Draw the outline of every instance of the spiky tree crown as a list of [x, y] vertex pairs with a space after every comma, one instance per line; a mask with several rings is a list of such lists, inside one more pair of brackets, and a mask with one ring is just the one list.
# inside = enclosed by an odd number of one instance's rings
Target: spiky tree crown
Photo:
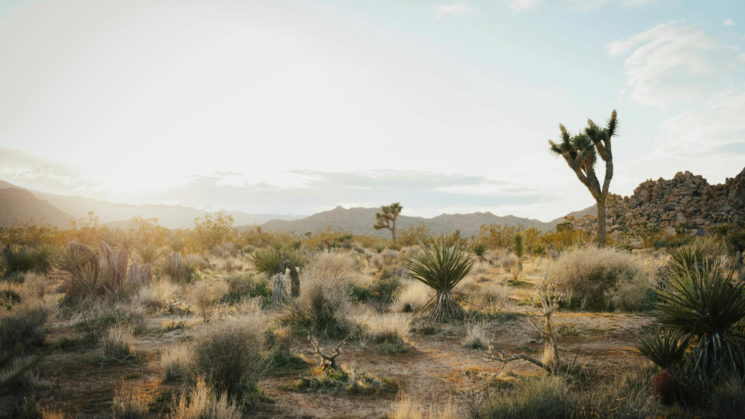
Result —
[[380, 211], [376, 214], [376, 224], [372, 227], [377, 230], [382, 229], [391, 229], [391, 223], [395, 221], [397, 217], [400, 213], [402, 209], [401, 204], [397, 202], [390, 205], [382, 206]]

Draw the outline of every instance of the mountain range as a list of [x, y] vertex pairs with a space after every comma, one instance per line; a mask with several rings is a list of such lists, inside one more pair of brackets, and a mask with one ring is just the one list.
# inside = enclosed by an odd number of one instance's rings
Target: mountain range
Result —
[[[18, 223], [31, 222], [46, 223], [59, 228], [68, 228], [73, 220], [86, 219], [91, 210], [103, 224], [119, 225], [135, 216], [146, 218], [157, 218], [160, 225], [172, 229], [192, 227], [195, 217], [202, 216], [208, 211], [190, 207], [171, 205], [137, 205], [107, 202], [84, 197], [60, 195], [28, 190], [0, 180], [0, 227], [8, 227]], [[387, 236], [388, 231], [377, 231], [372, 228], [378, 208], [336, 208], [305, 217], [277, 214], [253, 214], [237, 211], [227, 211], [234, 219], [234, 223], [240, 230], [258, 226], [267, 231], [292, 232], [300, 234], [328, 229], [356, 234]], [[547, 222], [513, 216], [498, 216], [488, 212], [479, 212], [468, 214], [444, 214], [431, 218], [400, 215], [396, 226], [401, 229], [423, 225], [433, 232], [439, 234], [449, 233], [458, 230], [465, 236], [477, 234], [481, 226], [487, 224], [533, 227], [543, 231], [552, 229], [562, 218]]]

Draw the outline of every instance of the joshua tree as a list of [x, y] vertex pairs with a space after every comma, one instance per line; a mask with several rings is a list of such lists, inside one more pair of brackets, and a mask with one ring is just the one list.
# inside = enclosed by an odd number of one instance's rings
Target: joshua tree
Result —
[[393, 247], [396, 247], [396, 235], [395, 231], [396, 227], [396, 220], [402, 209], [401, 204], [397, 202], [390, 205], [381, 207], [381, 211], [376, 214], [376, 222], [373, 227], [376, 230], [387, 229], [391, 230]]
[[407, 267], [412, 277], [422, 282], [435, 290], [436, 294], [421, 310], [431, 309], [427, 320], [434, 321], [445, 321], [462, 317], [462, 309], [452, 295], [452, 290], [471, 270], [473, 262], [467, 249], [457, 246], [451, 246], [442, 237], [429, 246], [422, 243], [422, 250], [412, 257], [407, 263]]
[[[615, 135], [617, 126], [617, 114], [614, 109], [604, 129], [598, 126], [592, 121], [588, 119], [588, 127], [581, 133], [572, 136], [561, 123], [560, 125], [561, 143], [555, 143], [549, 139], [550, 151], [562, 156], [581, 182], [586, 186], [596, 201], [597, 211], [597, 240], [600, 247], [605, 245], [606, 235], [605, 203], [613, 173], [613, 165], [611, 145], [611, 138]], [[605, 174], [602, 187], [595, 172], [595, 165], [598, 154], [605, 163]]]

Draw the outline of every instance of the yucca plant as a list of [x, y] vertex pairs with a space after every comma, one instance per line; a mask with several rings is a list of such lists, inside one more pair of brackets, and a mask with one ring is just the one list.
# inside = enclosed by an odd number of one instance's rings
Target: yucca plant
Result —
[[687, 361], [690, 365], [690, 371], [705, 381], [721, 372], [730, 372], [745, 373], [745, 337], [741, 326], [745, 318], [745, 284], [733, 280], [733, 271], [724, 266], [714, 257], [697, 244], [676, 250], [667, 280], [657, 287], [659, 319], [663, 325], [680, 331], [685, 338], [690, 340], [692, 346]]
[[689, 343], [689, 338], [683, 334], [683, 332], [677, 329], [667, 328], [655, 328], [652, 333], [644, 338], [638, 347], [639, 352], [661, 368], [665, 370], [671, 369], [683, 359]]
[[134, 254], [137, 260], [141, 264], [148, 264], [153, 265], [162, 258], [165, 254], [165, 249], [158, 245], [150, 243], [139, 246], [137, 248], [136, 246]]
[[406, 262], [406, 266], [411, 276], [435, 290], [436, 294], [430, 301], [423, 306], [421, 310], [431, 310], [426, 318], [430, 321], [444, 321], [461, 318], [463, 314], [462, 308], [453, 297], [452, 290], [470, 271], [473, 265], [472, 259], [467, 249], [459, 246], [449, 246], [444, 239], [440, 238], [429, 244], [421, 243], [422, 249]]

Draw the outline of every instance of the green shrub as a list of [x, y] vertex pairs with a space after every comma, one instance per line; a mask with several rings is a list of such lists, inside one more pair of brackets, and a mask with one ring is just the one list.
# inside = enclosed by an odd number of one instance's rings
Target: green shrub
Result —
[[397, 291], [401, 288], [402, 284], [399, 278], [395, 276], [390, 278], [373, 280], [368, 287], [363, 286], [353, 283], [349, 285], [349, 294], [351, 302], [364, 303], [369, 303], [379, 312], [384, 312], [389, 305], [393, 302]]
[[3, 258], [5, 269], [5, 276], [8, 277], [16, 274], [29, 272], [44, 273], [48, 272], [51, 266], [51, 261], [53, 254], [53, 248], [50, 246], [42, 246], [35, 249], [30, 249], [25, 246], [18, 247], [6, 246], [3, 250]]
[[257, 272], [264, 273], [268, 276], [271, 276], [279, 273], [283, 274], [286, 266], [284, 262], [288, 259], [298, 268], [304, 266], [304, 259], [298, 252], [291, 250], [282, 250], [274, 248], [268, 248], [264, 249], [257, 249], [252, 256], [252, 261]]
[[229, 292], [221, 298], [221, 303], [236, 304], [248, 298], [263, 297], [264, 301], [271, 301], [271, 291], [268, 286], [266, 281], [262, 278], [240, 274], [235, 274], [225, 278], [229, 286]]
[[76, 327], [85, 333], [84, 339], [87, 343], [92, 345], [101, 342], [108, 333], [109, 329], [118, 326], [127, 326], [136, 334], [143, 333], [147, 328], [143, 313], [128, 311], [120, 307], [110, 307], [107, 305], [91, 303], [80, 308], [82, 320], [77, 323]]
[[26, 347], [40, 346], [44, 344], [46, 337], [46, 331], [44, 327], [49, 315], [48, 309], [41, 307], [22, 307], [9, 312], [3, 313], [0, 319], [0, 351], [8, 351], [14, 348], [18, 343]]

